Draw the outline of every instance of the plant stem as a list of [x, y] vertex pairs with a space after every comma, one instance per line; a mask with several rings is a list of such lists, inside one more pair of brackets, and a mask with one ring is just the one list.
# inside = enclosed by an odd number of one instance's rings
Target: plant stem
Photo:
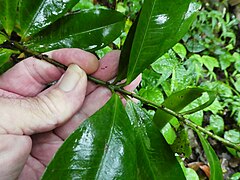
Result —
[[[162, 105], [160, 105], [131, 92], [124, 90], [123, 88], [118, 85], [114, 85], [91, 76], [88, 76], [88, 79], [93, 82], [108, 88], [113, 91], [121, 93], [121, 94], [135, 98], [139, 100], [143, 103], [147, 105], [152, 106], [156, 108], [158, 108], [175, 117], [182, 122], [188, 126], [194, 129], [196, 129], [219, 141], [225, 145], [234, 149], [240, 151], [240, 146], [239, 144], [235, 144], [220, 137], [214, 134], [200, 126], [197, 125], [188, 119], [184, 118], [182, 114], [176, 112]], [[58, 62], [51, 58], [50, 58], [46, 55], [33, 51], [14, 41], [9, 41], [14, 47], [23, 52], [40, 60], [44, 60], [52, 64], [65, 70], [67, 69], [67, 66]]]
[[219, 141], [223, 144], [229, 147], [234, 148], [234, 149], [239, 151], [240, 153], [240, 144], [236, 144], [224, 139], [225, 138], [221, 138], [221, 137], [216, 135], [200, 126], [199, 126], [187, 119], [185, 119], [184, 122], [185, 124], [193, 129], [196, 129], [204, 133], [218, 141]]

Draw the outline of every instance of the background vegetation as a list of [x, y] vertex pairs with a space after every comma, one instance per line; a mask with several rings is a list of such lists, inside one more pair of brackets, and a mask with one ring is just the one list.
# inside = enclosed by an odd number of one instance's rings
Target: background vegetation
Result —
[[[181, 90], [187, 87], [196, 86], [217, 90], [218, 94], [217, 98], [211, 106], [203, 110], [189, 116], [189, 119], [222, 137], [236, 143], [240, 143], [240, 73], [239, 24], [237, 6], [231, 6], [227, 1], [207, 0], [203, 0], [201, 10], [196, 20], [189, 31], [182, 40], [157, 61], [144, 71], [142, 82], [137, 91], [138, 94], [156, 103], [162, 103], [166, 97], [177, 91]], [[107, 47], [97, 53], [100, 57], [113, 48], [120, 48], [124, 41], [130, 26], [141, 6], [142, 2], [138, 0], [110, 1], [100, 1], [82, 0], [76, 8], [91, 8], [98, 6], [103, 6], [117, 10], [128, 16], [128, 25], [124, 33], [114, 43], [111, 47]], [[211, 144], [219, 156], [224, 174], [226, 179], [238, 179], [240, 176], [240, 153], [224, 146], [213, 139], [209, 138]], [[202, 179], [206, 179], [209, 173], [209, 168], [198, 140], [190, 129], [188, 134], [191, 138], [191, 144], [193, 151], [192, 155], [184, 160], [185, 165], [190, 167], [197, 171], [199, 175]], [[172, 120], [172, 124], [165, 127], [164, 135], [170, 145], [173, 143], [177, 136], [176, 131], [177, 126], [174, 126], [174, 120]], [[189, 109], [199, 105], [207, 99], [207, 96], [199, 99], [186, 108]], [[152, 117], [155, 112], [147, 107], [146, 110]]]
[[[239, 25], [238, 1], [232, 1], [230, 6], [228, 1], [210, 0], [202, 0], [202, 7], [195, 21], [187, 33], [178, 43], [143, 72], [142, 77], [142, 81], [135, 93], [157, 104], [163, 103], [166, 98], [177, 92], [186, 89], [186, 87], [202, 87], [207, 90], [215, 90], [217, 93], [217, 97], [211, 106], [187, 116], [188, 119], [219, 136], [236, 144], [240, 144], [240, 50], [239, 46], [240, 42], [239, 36], [240, 32]], [[193, 130], [184, 127], [175, 117], [170, 122], [165, 125], [161, 132], [173, 150], [179, 154], [178, 159], [186, 176], [189, 180], [209, 178], [210, 170], [206, 156], [203, 151], [200, 141], [202, 141], [201, 135], [196, 136]], [[94, 53], [100, 58], [113, 49], [121, 49], [126, 39], [126, 37], [143, 3], [143, 0], [80, 0], [78, 4], [72, 8], [73, 11], [78, 11], [82, 9], [91, 9], [95, 8], [108, 9], [114, 9], [126, 15], [127, 19], [125, 30], [121, 33], [119, 28], [115, 33], [116, 35], [121, 34], [115, 41], [103, 49], [95, 51], [94, 47], [82, 47], [95, 52]], [[233, 149], [226, 147], [212, 138], [208, 138], [209, 142], [217, 153], [220, 160], [225, 179], [240, 179], [240, 153]], [[14, 52], [8, 49], [1, 49], [1, 53], [0, 72], [2, 73], [14, 64], [16, 59], [23, 59], [25, 55], [18, 53], [18, 57], [11, 56]], [[26, 44], [30, 49], [39, 48], [38, 51], [44, 52], [44, 46], [40, 47], [38, 43], [44, 41], [44, 35], [48, 35], [49, 31], [53, 33], [63, 33], [57, 31], [56, 26], [50, 26], [47, 30], [40, 32], [40, 36]], [[15, 25], [15, 31], [10, 37], [14, 39], [20, 38], [16, 35], [21, 34], [23, 41], [28, 40], [28, 33], [36, 34], [42, 27], [33, 28], [33, 32], [27, 30], [22, 32]], [[209, 99], [207, 92], [184, 109], [186, 111], [200, 106]], [[153, 117], [155, 113], [154, 108], [140, 104], [144, 109], [145, 113]], [[190, 142], [191, 148], [181, 143], [185, 142], [186, 136], [190, 137]], [[122, 15], [116, 15], [119, 19], [119, 23], [123, 28]], [[24, 31], [24, 22], [28, 20], [26, 17], [20, 18]], [[81, 15], [81, 11], [78, 15], [69, 13], [72, 18]], [[62, 44], [54, 43], [54, 48], [59, 48]], [[63, 17], [61, 23], [70, 21]], [[105, 45], [109, 44], [111, 37], [103, 44]], [[186, 128], [188, 134], [184, 134], [184, 128]], [[105, 114], [108, 110], [103, 109]], [[142, 111], [135, 108], [135, 111]], [[7, 39], [3, 39], [2, 44]], [[78, 43], [73, 41], [74, 45]]]

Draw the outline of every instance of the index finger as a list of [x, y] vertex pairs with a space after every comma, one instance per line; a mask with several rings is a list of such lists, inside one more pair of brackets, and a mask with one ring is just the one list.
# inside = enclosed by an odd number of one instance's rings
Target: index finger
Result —
[[[17, 64], [12, 68], [3, 74], [0, 78], [0, 89], [14, 93], [23, 96], [35, 96], [45, 88], [47, 84], [54, 81], [59, 79], [63, 75], [63, 70], [60, 69], [51, 64], [44, 61], [37, 60], [31, 57]], [[67, 48], [65, 49], [61, 49], [52, 51], [45, 54], [51, 58], [67, 66], [71, 64], [76, 64], [80, 66], [87, 74], [91, 74], [97, 70], [99, 65], [98, 59], [92, 54], [83, 50], [74, 48]]]

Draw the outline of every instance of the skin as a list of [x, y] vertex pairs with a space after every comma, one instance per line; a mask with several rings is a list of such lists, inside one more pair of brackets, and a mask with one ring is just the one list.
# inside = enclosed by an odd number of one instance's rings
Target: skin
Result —
[[[26, 59], [16, 65], [0, 77], [0, 112], [1, 116], [0, 127], [0, 180], [17, 179], [32, 179], [30, 180], [40, 179], [48, 163], [66, 138], [86, 119], [93, 114], [105, 104], [111, 96], [111, 92], [107, 89], [87, 81], [86, 74], [91, 74], [95, 77], [107, 81], [113, 79], [117, 73], [120, 51], [113, 51], [108, 54], [99, 61], [94, 55], [79, 49], [61, 49], [46, 53], [50, 57], [70, 67], [66, 72], [46, 62], [37, 60], [33, 58]], [[141, 77], [139, 77], [125, 88], [131, 92], [139, 84]], [[46, 89], [46, 85], [59, 79], [58, 83]]]

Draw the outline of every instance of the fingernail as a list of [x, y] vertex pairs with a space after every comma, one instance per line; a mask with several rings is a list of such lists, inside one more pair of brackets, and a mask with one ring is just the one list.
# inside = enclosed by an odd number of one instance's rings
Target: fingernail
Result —
[[67, 92], [71, 91], [75, 88], [79, 81], [85, 74], [85, 73], [78, 65], [72, 64], [68, 67], [68, 68], [64, 75], [60, 81], [59, 88], [64, 91]]

